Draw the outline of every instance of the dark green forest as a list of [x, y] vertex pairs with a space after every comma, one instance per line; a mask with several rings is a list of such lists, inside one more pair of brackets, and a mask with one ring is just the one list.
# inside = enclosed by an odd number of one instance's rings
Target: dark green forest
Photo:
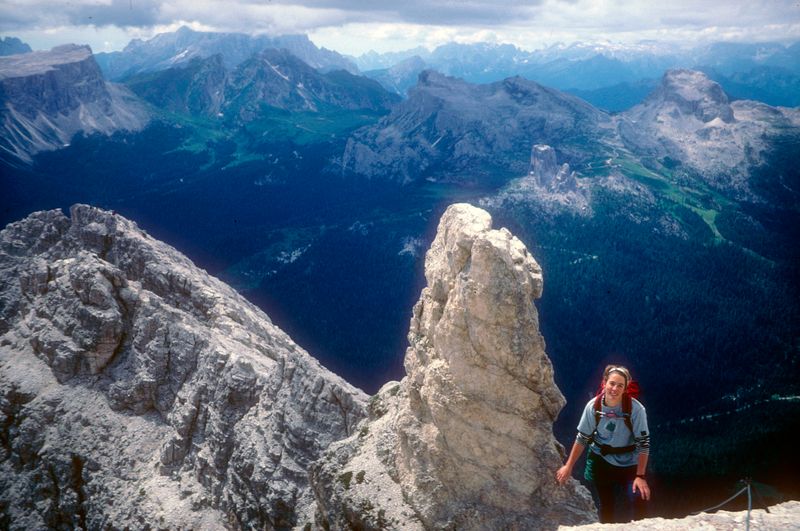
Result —
[[[641, 384], [653, 435], [652, 472], [657, 500], [651, 508], [655, 513], [676, 516], [725, 498], [738, 479], [748, 476], [787, 497], [798, 497], [797, 467], [789, 441], [797, 429], [797, 402], [783, 399], [800, 395], [798, 249], [798, 169], [793, 165], [798, 141], [790, 138], [777, 146], [771, 166], [758, 169], [756, 186], [770, 202], [725, 201], [714, 218], [717, 236], [703, 216], [717, 200], [703, 187], [686, 199], [676, 198], [669, 167], [657, 179], [640, 168], [635, 177], [656, 191], [656, 204], [640, 204], [623, 195], [597, 190], [590, 215], [552, 214], [531, 201], [493, 209], [496, 227], [506, 226], [526, 244], [544, 270], [544, 296], [536, 303], [557, 383], [568, 401], [554, 429], [564, 446], [571, 445], [580, 410], [598, 386], [601, 368], [608, 362], [627, 364]], [[388, 380], [401, 378], [409, 318], [423, 284], [423, 259], [441, 214], [450, 203], [492, 196], [497, 185], [446, 185], [423, 181], [403, 186], [342, 175], [329, 163], [343, 150], [346, 128], [330, 135], [295, 138], [255, 135], [250, 130], [205, 136], [201, 127], [159, 121], [141, 133], [75, 139], [69, 148], [39, 155], [31, 168], [4, 165], [0, 174], [2, 225], [40, 209], [63, 208], [80, 201], [119, 212], [185, 253], [199, 265], [235, 286], [322, 363], [370, 393]], [[681, 230], [669, 232], [661, 221], [666, 217]], [[696, 208], [691, 202], [698, 197], [712, 197]]]

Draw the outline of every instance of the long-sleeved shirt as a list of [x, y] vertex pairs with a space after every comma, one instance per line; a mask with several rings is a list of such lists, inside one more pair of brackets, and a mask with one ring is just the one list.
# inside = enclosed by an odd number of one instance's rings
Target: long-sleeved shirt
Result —
[[585, 445], [591, 444], [590, 450], [601, 456], [599, 445], [606, 445], [616, 447], [623, 447], [635, 445], [635, 451], [622, 454], [609, 454], [602, 456], [609, 464], [622, 467], [636, 465], [639, 453], [649, 454], [650, 438], [645, 407], [638, 400], [632, 399], [631, 421], [633, 428], [633, 433], [628, 428], [623, 418], [622, 406], [610, 407], [603, 404], [599, 423], [596, 422], [594, 406], [594, 398], [587, 403], [578, 426], [577, 441]]

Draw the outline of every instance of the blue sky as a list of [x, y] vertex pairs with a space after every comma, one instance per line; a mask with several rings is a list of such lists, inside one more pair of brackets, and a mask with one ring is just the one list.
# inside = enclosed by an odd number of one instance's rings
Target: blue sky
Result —
[[419, 0], [214, 0], [0, 0], [0, 35], [20, 37], [35, 49], [45, 49], [67, 42], [90, 44], [95, 52], [119, 50], [133, 38], [145, 38], [186, 25], [199, 30], [278, 34], [306, 32], [316, 44], [348, 54], [358, 55], [372, 49], [381, 52], [402, 50], [419, 46], [431, 48], [447, 42], [480, 42], [511, 43], [530, 50], [558, 43], [591, 42], [635, 43], [644, 40], [686, 45], [717, 41], [755, 42], [800, 40], [800, 0], [745, 1], [673, 0], [660, 2], [632, 0], [442, 0], [434, 2]]

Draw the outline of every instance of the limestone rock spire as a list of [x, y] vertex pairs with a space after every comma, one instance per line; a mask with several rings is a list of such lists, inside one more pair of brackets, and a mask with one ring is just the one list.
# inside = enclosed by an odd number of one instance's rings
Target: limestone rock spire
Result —
[[[425, 261], [426, 286], [413, 310], [405, 363], [407, 375], [400, 383], [388, 384], [373, 398], [372, 419], [361, 427], [358, 435], [334, 446], [328, 457], [312, 467], [312, 479], [320, 506], [320, 520], [333, 525], [376, 525], [377, 514], [393, 527], [434, 529], [548, 529], [566, 523], [591, 522], [594, 518], [594, 508], [587, 491], [575, 482], [559, 488], [553, 474], [563, 461], [562, 449], [552, 434], [552, 424], [566, 402], [553, 381], [553, 371], [538, 324], [538, 313], [532, 301], [542, 295], [542, 271], [522, 242], [505, 229], [493, 230], [490, 214], [466, 204], [455, 204], [446, 210]], [[360, 479], [343, 489], [334, 479], [350, 472]], [[375, 492], [394, 493], [392, 500], [376, 497]]]

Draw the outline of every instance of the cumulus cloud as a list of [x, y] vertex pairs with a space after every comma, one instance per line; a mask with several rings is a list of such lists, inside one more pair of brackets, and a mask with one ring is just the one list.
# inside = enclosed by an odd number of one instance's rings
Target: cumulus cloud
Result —
[[173, 0], [163, 4], [161, 11], [161, 23], [168, 24], [177, 21], [197, 21], [221, 31], [286, 33], [298, 33], [307, 32], [319, 27], [340, 25], [347, 22], [353, 18], [349, 13], [331, 8], [314, 8], [302, 5], [288, 4], [277, 4], [270, 2], [258, 2], [238, 1], [226, 2], [224, 9], [220, 9], [220, 2], [213, 0]]
[[645, 0], [386, 0], [136, 0], [4, 0], [0, 4], [0, 31], [12, 34], [51, 31], [55, 28], [121, 28], [130, 35], [147, 36], [159, 28], [171, 28], [183, 23], [218, 31], [257, 33], [307, 33], [324, 40], [322, 44], [336, 49], [382, 47], [368, 45], [367, 40], [385, 33], [397, 47], [412, 42], [429, 46], [440, 44], [443, 38], [467, 43], [482, 39], [494, 42], [511, 42], [527, 48], [557, 41], [658, 39], [665, 40], [800, 40], [800, 2], [796, 0], [671, 0], [665, 3]]

